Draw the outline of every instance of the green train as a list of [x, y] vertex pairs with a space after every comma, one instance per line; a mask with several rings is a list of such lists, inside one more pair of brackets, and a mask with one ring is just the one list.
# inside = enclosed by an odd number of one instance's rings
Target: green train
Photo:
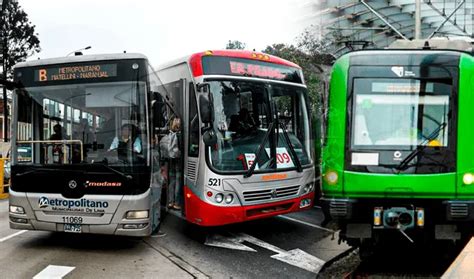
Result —
[[474, 59], [471, 43], [453, 41], [406, 42], [401, 48], [393, 49], [356, 51], [340, 57], [333, 66], [324, 119], [322, 178], [322, 193], [321, 204], [326, 217], [331, 219], [341, 229], [340, 238], [351, 246], [372, 247], [382, 240], [395, 237], [416, 243], [439, 239], [459, 240], [474, 229]]

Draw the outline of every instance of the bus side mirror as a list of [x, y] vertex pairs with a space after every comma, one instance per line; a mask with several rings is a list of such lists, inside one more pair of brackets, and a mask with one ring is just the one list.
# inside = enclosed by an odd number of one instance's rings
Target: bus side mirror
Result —
[[199, 97], [199, 104], [201, 121], [205, 124], [211, 124], [213, 121], [214, 112], [213, 109], [213, 104], [212, 95], [210, 94], [200, 94]]

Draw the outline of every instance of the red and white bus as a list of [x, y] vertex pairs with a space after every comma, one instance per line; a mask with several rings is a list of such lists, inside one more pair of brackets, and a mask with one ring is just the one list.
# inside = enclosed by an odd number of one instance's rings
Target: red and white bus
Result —
[[182, 153], [181, 159], [174, 162], [178, 164], [177, 186], [182, 188], [181, 210], [173, 210], [190, 222], [202, 226], [216, 226], [240, 222], [308, 209], [313, 205], [315, 177], [308, 95], [301, 68], [296, 64], [280, 58], [262, 53], [238, 50], [220, 50], [196, 53], [160, 66], [150, 80], [155, 98], [153, 109], [154, 127], [157, 138], [162, 137], [173, 117], [181, 118], [180, 149]]

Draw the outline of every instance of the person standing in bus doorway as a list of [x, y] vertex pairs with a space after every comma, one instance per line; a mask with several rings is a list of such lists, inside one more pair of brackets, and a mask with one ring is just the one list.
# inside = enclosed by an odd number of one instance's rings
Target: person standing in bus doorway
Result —
[[168, 148], [169, 162], [168, 172], [169, 172], [168, 179], [169, 177], [168, 192], [168, 207], [177, 210], [181, 210], [182, 198], [182, 188], [181, 181], [182, 173], [181, 154], [180, 150], [181, 144], [181, 121], [179, 117], [176, 117], [171, 120], [170, 131], [170, 140]]

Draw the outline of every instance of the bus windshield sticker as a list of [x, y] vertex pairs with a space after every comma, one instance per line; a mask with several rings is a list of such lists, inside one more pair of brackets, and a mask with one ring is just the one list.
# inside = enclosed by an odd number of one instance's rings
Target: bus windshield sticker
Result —
[[57, 67], [43, 68], [35, 70], [34, 80], [38, 82], [53, 81], [77, 80], [80, 79], [97, 79], [113, 77], [117, 76], [117, 64], [96, 64], [92, 65], [61, 66]]
[[[256, 155], [253, 153], [245, 153], [245, 158], [248, 169], [250, 169], [250, 168], [254, 162], [255, 160]], [[258, 164], [258, 162], [255, 167], [255, 170], [258, 170], [259, 169]]]
[[379, 154], [377, 153], [352, 153], [352, 159], [351, 164], [354, 165], [374, 166], [378, 166], [379, 164]]
[[[276, 155], [277, 159], [277, 167], [280, 168], [291, 168], [295, 166], [293, 161], [289, 153], [285, 147], [277, 147], [277, 151]], [[266, 152], [270, 158], [271, 154], [270, 148], [266, 148]]]

